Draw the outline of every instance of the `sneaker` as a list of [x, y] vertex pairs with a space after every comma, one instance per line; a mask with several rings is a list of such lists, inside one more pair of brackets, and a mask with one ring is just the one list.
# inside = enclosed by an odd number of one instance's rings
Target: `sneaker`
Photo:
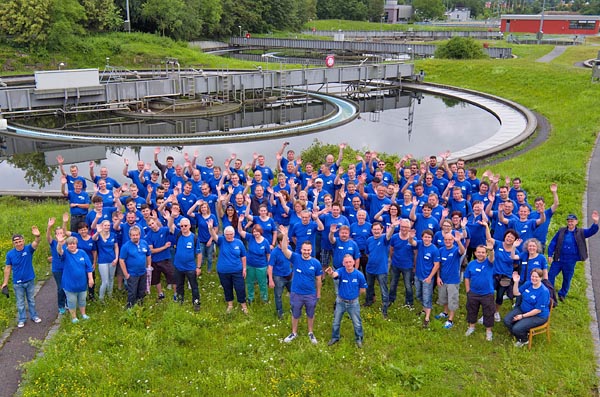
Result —
[[17, 328], [23, 328], [25, 326], [25, 322], [21, 321], [19, 321], [17, 326], [19, 327]]
[[282, 312], [278, 312], [277, 315], [279, 320], [282, 320], [284, 316], [283, 312], [281, 311]]
[[175, 293], [173, 296], [173, 301], [176, 302], [177, 302], [177, 296]]
[[492, 341], [493, 339], [493, 335], [492, 331], [486, 331], [486, 341]]
[[356, 344], [357, 348], [361, 349], [363, 346], [363, 344], [362, 340], [356, 340]]
[[495, 312], [494, 317], [494, 321], [496, 322], [500, 322], [501, 320], [500, 314], [499, 312]]
[[475, 328], [473, 327], [474, 328], [469, 327], [465, 333], [465, 336], [470, 336], [475, 332]]
[[285, 343], [289, 343], [294, 340], [297, 336], [297, 334], [296, 333], [292, 333], [285, 338], [284, 338], [283, 342]]
[[406, 304], [402, 306], [404, 307], [402, 308], [405, 308], [411, 311], [413, 311], [415, 309], [413, 305], [407, 304]]
[[42, 321], [43, 320], [39, 317], [36, 317], [31, 320], [35, 323], [41, 323]]
[[448, 318], [448, 314], [444, 312], [442, 312], [435, 316], [435, 319], [440, 320], [440, 319], [444, 319]]
[[66, 313], [66, 309], [64, 308], [59, 308], [58, 312], [59, 312], [60, 315], [62, 315]]
[[315, 333], [309, 332], [308, 335], [309, 338], [311, 343], [314, 345], [316, 345], [318, 342], [314, 334]]
[[194, 300], [193, 305], [195, 313], [196, 312], [200, 311], [200, 301], [198, 300]]
[[331, 346], [335, 344], [340, 340], [336, 339], [333, 339], [333, 338], [329, 340], [328, 345], [329, 346]]
[[453, 321], [449, 320], [447, 320], [444, 325], [443, 328], [448, 329], [452, 328], [454, 324]]
[[477, 322], [479, 324], [483, 324], [483, 316], [479, 318]]
[[422, 325], [425, 329], [429, 328], [430, 320], [425, 319], [424, 321], [423, 319], [423, 325]]
[[162, 293], [158, 295], [158, 300], [164, 300], [165, 298], [165, 297], [164, 293]]
[[79, 320], [78, 318], [74, 318], [70, 321], [74, 324], [76, 324], [80, 321]]
[[89, 320], [90, 318], [91, 317], [86, 314], [83, 314], [82, 317], [83, 320]]
[[520, 348], [529, 344], [528, 343], [527, 341], [523, 341], [517, 340], [514, 344], [515, 347]]

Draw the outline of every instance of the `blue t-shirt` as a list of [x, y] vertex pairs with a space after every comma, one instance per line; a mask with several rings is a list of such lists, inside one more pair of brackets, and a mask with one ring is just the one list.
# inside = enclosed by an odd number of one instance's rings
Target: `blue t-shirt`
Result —
[[177, 238], [173, 265], [177, 269], [184, 272], [187, 271], [194, 271], [196, 268], [196, 256], [201, 252], [199, 245], [196, 240], [196, 236], [192, 233], [187, 236], [181, 235], [178, 230], [175, 234]]
[[392, 257], [391, 260], [392, 266], [401, 269], [412, 269], [414, 265], [414, 254], [413, 247], [408, 243], [408, 239], [404, 240], [401, 239], [398, 234], [394, 234], [390, 241], [390, 245], [393, 249]]
[[422, 281], [426, 279], [431, 273], [435, 265], [435, 262], [440, 262], [440, 256], [438, 248], [431, 244], [429, 246], [425, 246], [422, 240], [417, 240], [417, 246], [412, 248], [417, 251], [415, 275], [418, 279]]
[[505, 250], [502, 242], [498, 240], [495, 240], [494, 245], [494, 274], [498, 274], [503, 275], [508, 277], [512, 277], [512, 273], [514, 269], [513, 262], [514, 262], [511, 256], [511, 252]]
[[246, 250], [243, 243], [239, 240], [234, 238], [232, 242], [227, 241], [224, 236], [219, 236], [219, 237], [216, 243], [220, 249], [217, 264], [217, 271], [220, 273], [231, 273], [242, 272], [243, 268], [241, 258], [246, 257]]
[[50, 248], [52, 259], [52, 261], [51, 266], [53, 274], [55, 272], [62, 272], [64, 267], [64, 264], [62, 259], [59, 254], [58, 255], [57, 248], [58, 244], [56, 240], [52, 240], [50, 244]]
[[35, 277], [32, 261], [35, 250], [30, 243], [29, 245], [24, 246], [23, 250], [19, 251], [13, 248], [6, 255], [6, 265], [12, 266], [13, 278], [13, 284], [21, 284], [33, 280]]
[[245, 239], [247, 243], [247, 266], [258, 268], [266, 268], [268, 263], [267, 258], [271, 251], [269, 242], [267, 238], [263, 238], [262, 242], [259, 243], [250, 233], [247, 233]]
[[97, 251], [96, 244], [96, 243], [91, 236], [88, 235], [88, 239], [83, 239], [83, 238], [79, 233], [73, 232], [71, 234], [72, 236], [77, 238], [78, 242], [77, 247], [78, 249], [82, 249], [88, 256], [91, 262], [92, 260], [93, 262], [93, 251]]
[[208, 242], [211, 238], [210, 232], [208, 226], [208, 220], [212, 220], [214, 228], [219, 226], [218, 220], [212, 212], [206, 219], [202, 214], [197, 213], [195, 216], [198, 236], [198, 240], [200, 243], [204, 243]]
[[[69, 191], [67, 197], [70, 204], [90, 204], [90, 200], [89, 196], [83, 189], [80, 193], [76, 193], [73, 191]], [[83, 216], [88, 214], [88, 208], [74, 207], [70, 207], [70, 211], [71, 215], [76, 216]]]
[[333, 246], [333, 264], [336, 269], [343, 267], [343, 259], [346, 254], [350, 254], [355, 260], [360, 258], [360, 251], [357, 244], [353, 240], [349, 239], [345, 242], [338, 238]]
[[110, 263], [116, 259], [115, 244], [117, 244], [117, 238], [115, 234], [111, 232], [105, 241], [100, 233], [96, 242], [96, 246], [98, 255], [97, 259], [97, 263], [102, 264]]
[[445, 284], [460, 284], [460, 263], [461, 255], [457, 246], [453, 244], [453, 247], [449, 249], [444, 246], [439, 248], [440, 260], [440, 277]]
[[[269, 260], [268, 266], [272, 267], [272, 272], [273, 276], [286, 277], [290, 276], [292, 272], [291, 263], [285, 256], [279, 245], [272, 250]], [[288, 249], [292, 249], [289, 246]]]
[[127, 271], [131, 276], [138, 277], [146, 274], [146, 257], [151, 255], [149, 247], [145, 240], [141, 239], [138, 244], [135, 244], [131, 241], [127, 241], [122, 247], [119, 254], [119, 258], [124, 260]]
[[[150, 247], [155, 249], [163, 247], [168, 241], [171, 241], [172, 236], [170, 232], [168, 227], [163, 227], [159, 228], [156, 232], [151, 229], [148, 229], [145, 238]], [[151, 254], [152, 262], [157, 262], [171, 259], [170, 249], [165, 249], [159, 252]]]
[[494, 293], [494, 281], [493, 277], [494, 271], [494, 264], [487, 258], [481, 262], [474, 260], [469, 263], [464, 273], [464, 278], [470, 280], [470, 292], [479, 295], [486, 295]]
[[427, 218], [421, 214], [416, 214], [416, 218], [414, 226], [413, 226], [416, 231], [416, 236], [422, 236], [422, 232], [425, 230], [431, 230], [434, 234], [440, 229], [439, 224], [439, 219], [432, 216]]
[[355, 269], [350, 273], [347, 272], [345, 268], [342, 268], [337, 271], [338, 273], [339, 286], [338, 291], [338, 296], [342, 299], [347, 300], [351, 300], [355, 299], [359, 297], [361, 288], [367, 288], [366, 280], [364, 276], [360, 271]]
[[548, 319], [550, 308], [550, 293], [546, 286], [542, 284], [536, 289], [532, 285], [531, 281], [528, 281], [519, 288], [522, 298], [520, 308], [523, 313], [526, 313], [534, 309], [537, 309], [541, 311], [537, 316], [544, 319]]
[[291, 292], [302, 295], [315, 295], [316, 293], [315, 277], [322, 275], [322, 270], [320, 262], [312, 257], [307, 260], [303, 259], [301, 254], [293, 253], [290, 259], [293, 267], [293, 275], [291, 288]]
[[341, 215], [336, 218], [334, 218], [332, 214], [328, 213], [329, 214], [322, 215], [320, 218], [324, 226], [324, 230], [322, 234], [321, 243], [321, 249], [330, 250], [334, 249], [329, 240], [329, 232], [331, 225], [337, 225], [338, 231], [336, 231], [334, 235], [336, 238], [339, 237], [339, 228], [344, 225], [347, 226], [351, 226], [348, 220], [345, 216]]
[[366, 222], [361, 225], [357, 223], [352, 224], [350, 227], [350, 234], [352, 239], [356, 242], [358, 246], [361, 251], [365, 251], [366, 247], [367, 239], [372, 236], [371, 230], [372, 226], [370, 222]]
[[515, 230], [519, 233], [519, 238], [525, 241], [535, 236], [534, 233], [537, 227], [535, 219], [529, 219], [522, 221], [517, 218], [509, 221], [508, 228], [511, 228]]
[[273, 232], [277, 232], [277, 226], [275, 222], [272, 218], [268, 217], [267, 220], [263, 220], [258, 216], [253, 216], [253, 223], [261, 226], [263, 230], [263, 238], [267, 239], [268, 243], [272, 245], [274, 243], [273, 238]]
[[387, 240], [385, 235], [383, 235], [378, 238], [370, 237], [367, 241], [366, 249], [365, 251], [368, 256], [368, 261], [365, 269], [368, 274], [388, 274], [388, 259], [390, 240]]
[[88, 286], [87, 272], [88, 273], [93, 271], [92, 264], [86, 253], [79, 248], [75, 253], [65, 250], [63, 254], [64, 267], [61, 282], [61, 287], [68, 292], [82, 292], [87, 290]]
[[289, 235], [291, 240], [294, 236], [296, 239], [296, 252], [299, 253], [301, 252], [301, 247], [304, 241], [309, 241], [313, 248], [313, 257], [315, 254], [315, 248], [317, 231], [318, 227], [316, 222], [310, 221], [306, 226], [301, 222], [295, 223]]

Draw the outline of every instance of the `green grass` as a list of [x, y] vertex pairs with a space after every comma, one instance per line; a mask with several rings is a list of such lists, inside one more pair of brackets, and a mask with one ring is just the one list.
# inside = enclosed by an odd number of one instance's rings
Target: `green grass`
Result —
[[[58, 202], [49, 200], [41, 203], [36, 203], [17, 199], [13, 197], [0, 197], [0, 212], [2, 216], [0, 220], [0, 251], [2, 255], [2, 264], [4, 265], [6, 252], [13, 248], [11, 236], [16, 233], [24, 235], [26, 244], [32, 243], [33, 239], [30, 228], [34, 225], [38, 226], [41, 233], [41, 242], [34, 256], [33, 263], [37, 281], [48, 279], [51, 275], [48, 259], [50, 252], [45, 236], [48, 217], [53, 216], [59, 218], [66, 209], [65, 202]], [[10, 300], [0, 296], [0, 330], [4, 331], [7, 327], [16, 325], [16, 309], [14, 293], [12, 289], [12, 274], [9, 283]]]
[[[321, 343], [316, 347], [307, 342], [305, 318], [300, 321], [300, 338], [289, 345], [280, 342], [290, 331], [289, 316], [282, 322], [276, 321], [273, 306], [253, 305], [247, 318], [238, 311], [227, 317], [216, 275], [203, 275], [200, 280], [203, 308], [200, 313], [192, 313], [190, 304], [180, 307], [170, 302], [154, 304], [154, 296], [148, 299], [145, 306], [128, 312], [123, 309], [124, 297], [120, 296], [105, 306], [92, 304], [89, 309], [91, 322], [72, 326], [64, 320], [59, 333], [45, 345], [43, 356], [27, 365], [23, 390], [24, 396], [47, 395], [89, 396], [122, 394], [183, 395], [331, 396], [350, 395], [393, 396], [399, 395], [532, 396], [576, 396], [597, 395], [597, 380], [585, 291], [586, 283], [582, 266], [578, 265], [569, 299], [554, 312], [551, 344], [537, 336], [532, 351], [515, 349], [505, 329], [496, 324], [493, 343], [485, 343], [482, 327], [470, 338], [465, 338], [464, 293], [454, 329], [445, 330], [434, 320], [430, 330], [423, 331], [415, 314], [394, 306], [387, 321], [383, 320], [375, 308], [364, 309], [365, 349], [354, 349], [351, 325], [347, 318], [342, 325], [343, 340], [331, 349], [326, 346], [331, 327], [333, 294], [330, 280], [326, 285], [316, 315], [315, 332]], [[585, 169], [600, 123], [598, 85], [590, 83], [591, 71], [572, 68], [573, 59], [596, 51], [595, 47], [572, 47], [559, 59], [547, 64], [534, 62], [551, 47], [514, 47], [520, 58], [508, 60], [473, 60], [467, 61], [421, 60], [416, 66], [426, 71], [426, 80], [484, 91], [514, 100], [546, 116], [553, 125], [549, 140], [530, 152], [490, 168], [503, 176], [520, 176], [531, 198], [540, 194], [550, 200], [549, 184], [559, 183], [560, 206], [551, 226], [551, 233], [563, 224], [567, 213], [581, 213], [582, 195], [586, 186]], [[19, 219], [20, 208], [11, 208], [11, 218]], [[505, 303], [502, 314], [509, 310]]]

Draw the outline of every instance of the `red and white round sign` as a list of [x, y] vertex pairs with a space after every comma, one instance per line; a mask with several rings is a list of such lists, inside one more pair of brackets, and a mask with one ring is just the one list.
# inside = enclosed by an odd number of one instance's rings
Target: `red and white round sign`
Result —
[[328, 68], [332, 68], [335, 64], [335, 62], [334, 55], [328, 55], [327, 57], [326, 55], [325, 63]]

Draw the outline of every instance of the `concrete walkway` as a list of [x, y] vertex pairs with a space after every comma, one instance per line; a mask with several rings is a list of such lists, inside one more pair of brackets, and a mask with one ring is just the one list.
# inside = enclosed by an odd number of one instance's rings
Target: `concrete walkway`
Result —
[[536, 60], [536, 62], [547, 63], [551, 62], [553, 60], [565, 52], [567, 48], [567, 46], [555, 46], [555, 47], [551, 52], [540, 58]]

